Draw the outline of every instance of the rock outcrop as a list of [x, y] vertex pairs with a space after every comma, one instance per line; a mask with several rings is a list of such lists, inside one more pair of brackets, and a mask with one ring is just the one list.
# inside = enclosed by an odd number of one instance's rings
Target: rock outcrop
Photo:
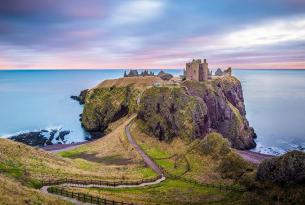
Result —
[[218, 78], [207, 82], [185, 81], [180, 86], [174, 87], [154, 87], [146, 90], [143, 94], [141, 100], [141, 105], [138, 112], [138, 117], [143, 123], [144, 130], [148, 131], [158, 138], [168, 140], [177, 136], [190, 139], [195, 138], [203, 138], [208, 132], [217, 131], [230, 141], [232, 147], [239, 149], [249, 149], [256, 146], [254, 140], [255, 134], [252, 128], [250, 127], [245, 115], [246, 114], [243, 99], [241, 84], [235, 77], [226, 77]]
[[82, 91], [81, 92], [79, 95], [80, 96], [71, 96], [71, 99], [78, 101], [81, 105], [85, 103], [86, 96], [88, 91], [88, 89]]
[[305, 153], [301, 151], [291, 151], [279, 157], [274, 158], [267, 160], [266, 160], [260, 164], [257, 170], [257, 178], [260, 180], [266, 180], [274, 182], [283, 184], [284, 183], [291, 183], [289, 182], [300, 183], [305, 184]]
[[107, 128], [109, 123], [113, 122], [128, 114], [133, 112], [136, 108], [136, 98], [138, 95], [138, 91], [134, 89], [130, 86], [122, 87], [117, 87], [100, 87], [90, 90], [87, 94], [85, 102], [84, 109], [82, 115], [82, 124], [86, 130], [90, 132], [93, 138], [102, 137], [103, 133]]
[[48, 145], [59, 144], [65, 144], [67, 140], [66, 141], [65, 136], [70, 134], [69, 130], [54, 129], [50, 130], [51, 131], [45, 130], [35, 131], [23, 133], [9, 137], [9, 139], [13, 140], [14, 141], [23, 143], [32, 146], [36, 146], [43, 147]]

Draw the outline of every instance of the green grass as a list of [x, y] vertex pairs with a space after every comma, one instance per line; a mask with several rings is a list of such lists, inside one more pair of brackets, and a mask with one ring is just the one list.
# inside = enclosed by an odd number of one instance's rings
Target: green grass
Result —
[[178, 180], [167, 179], [167, 180], [158, 184], [147, 187], [133, 188], [116, 189], [106, 188], [93, 188], [84, 190], [82, 191], [89, 192], [95, 195], [106, 196], [108, 198], [143, 204], [239, 204], [240, 193], [226, 192], [221, 192], [215, 188], [205, 187], [200, 185], [182, 181]]
[[64, 151], [57, 153], [59, 156], [68, 158], [72, 158], [81, 154], [85, 152], [86, 151], [86, 147], [85, 146], [81, 146], [83, 147], [72, 149], [73, 150]]

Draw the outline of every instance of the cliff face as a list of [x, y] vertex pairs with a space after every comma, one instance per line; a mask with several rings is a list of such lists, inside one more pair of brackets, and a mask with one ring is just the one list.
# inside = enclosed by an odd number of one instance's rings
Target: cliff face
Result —
[[152, 87], [144, 92], [141, 98], [138, 114], [138, 118], [142, 120], [145, 130], [162, 140], [169, 140], [172, 138], [177, 136], [187, 138], [190, 136], [202, 136], [206, 134], [208, 130], [207, 117], [207, 106], [199, 101], [201, 100], [193, 96], [188, 95], [184, 89], [180, 87]]
[[[98, 87], [87, 92], [82, 119], [83, 126], [89, 131], [95, 133], [100, 134], [107, 128], [108, 124], [128, 114], [137, 112], [144, 131], [162, 140], [170, 140], [175, 137], [181, 137], [185, 139], [191, 140], [195, 138], [203, 138], [207, 133], [215, 131], [220, 133], [231, 142], [232, 147], [240, 149], [247, 149], [255, 147], [255, 143], [253, 139], [255, 135], [246, 118], [241, 84], [236, 78], [227, 76], [214, 79], [206, 82], [184, 81], [180, 85], [154, 86], [137, 86], [146, 78], [141, 78], [133, 79], [134, 84], [121, 85], [125, 78], [121, 81], [115, 80], [107, 83], [112, 87], [105, 86], [105, 83]], [[148, 81], [153, 85], [153, 82]]]
[[160, 139], [167, 140], [177, 136], [185, 138], [193, 138], [204, 137], [207, 132], [216, 131], [220, 133], [230, 141], [232, 147], [239, 149], [249, 149], [255, 147], [255, 143], [253, 139], [255, 135], [245, 116], [245, 110], [241, 85], [239, 81], [233, 77], [224, 77], [205, 82], [185, 81], [178, 87], [154, 87], [146, 90], [142, 95], [138, 117], [143, 123], [143, 128]]
[[135, 112], [136, 106], [136, 98], [138, 94], [138, 91], [129, 86], [125, 87], [106, 87], [96, 88], [92, 90], [88, 91], [86, 98], [83, 112], [82, 117], [82, 124], [86, 130], [90, 132], [94, 137], [100, 137], [108, 126], [108, 124], [121, 118], [129, 113]]

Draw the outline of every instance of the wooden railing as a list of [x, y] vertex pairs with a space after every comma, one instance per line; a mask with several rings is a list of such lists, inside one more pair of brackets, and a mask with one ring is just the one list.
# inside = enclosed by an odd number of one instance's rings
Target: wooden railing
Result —
[[53, 193], [54, 194], [76, 199], [83, 202], [88, 203], [102, 205], [133, 205], [133, 203], [129, 203], [116, 201], [112, 200], [107, 200], [107, 199], [94, 196], [88, 194], [70, 191], [68, 191], [62, 188], [54, 187], [49, 187], [48, 190], [49, 193]]
[[43, 187], [44, 186], [48, 186], [64, 184], [70, 184], [87, 185], [91, 185], [110, 186], [114, 186], [112, 187], [123, 185], [139, 185], [145, 183], [151, 183], [163, 177], [161, 176], [156, 176], [156, 177], [149, 179], [143, 179], [136, 181], [112, 181], [94, 180], [87, 180], [69, 179], [68, 178], [62, 179], [54, 179], [42, 180], [41, 182]]

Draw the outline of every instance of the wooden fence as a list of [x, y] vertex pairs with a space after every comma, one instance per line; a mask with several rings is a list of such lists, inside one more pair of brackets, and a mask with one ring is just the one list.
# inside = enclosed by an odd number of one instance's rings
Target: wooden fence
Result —
[[87, 203], [102, 205], [133, 205], [133, 203], [119, 202], [120, 201], [109, 200], [102, 198], [90, 195], [83, 193], [68, 191], [62, 188], [54, 187], [49, 187], [48, 190], [49, 193], [51, 193], [67, 197], [72, 198], [74, 198], [80, 201]]
[[42, 183], [42, 186], [48, 186], [64, 184], [69, 184], [88, 185], [92, 185], [109, 186], [113, 186], [113, 187], [121, 185], [140, 185], [140, 184], [153, 182], [161, 178], [163, 176], [159, 176], [149, 179], [143, 179], [136, 181], [112, 181], [94, 180], [87, 180], [69, 179], [68, 178], [62, 179], [52, 179], [44, 180], [40, 183]]

